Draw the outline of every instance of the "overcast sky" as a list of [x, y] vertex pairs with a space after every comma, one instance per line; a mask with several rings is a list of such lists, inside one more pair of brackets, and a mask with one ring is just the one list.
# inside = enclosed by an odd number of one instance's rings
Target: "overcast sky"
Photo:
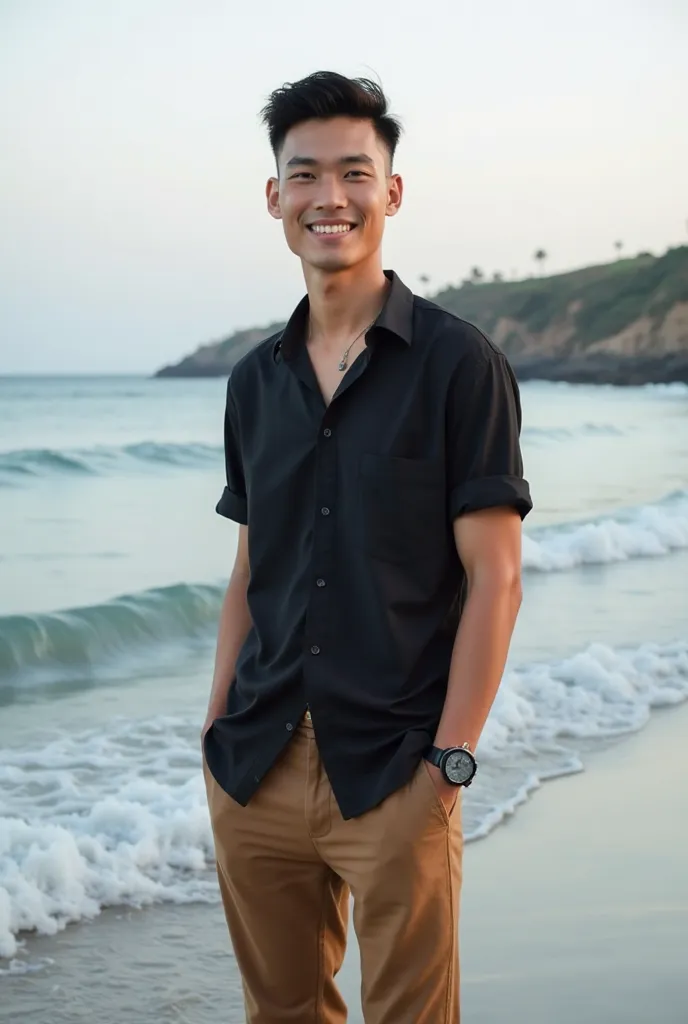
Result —
[[0, 372], [148, 372], [237, 327], [259, 325], [286, 316], [303, 291], [300, 267], [264, 207], [264, 184], [273, 162], [257, 113], [270, 89], [320, 68], [378, 76], [406, 127], [395, 168], [406, 178], [405, 207], [387, 227], [384, 262], [419, 290], [418, 275], [428, 273], [434, 287], [460, 280], [473, 264], [511, 276], [532, 273], [534, 249], [545, 247], [552, 271], [610, 259], [616, 238], [632, 253], [687, 242], [688, 196], [688, 4], [683, 0], [522, 0], [446, 0], [295, 3], [183, 0], [0, 0], [0, 216]]

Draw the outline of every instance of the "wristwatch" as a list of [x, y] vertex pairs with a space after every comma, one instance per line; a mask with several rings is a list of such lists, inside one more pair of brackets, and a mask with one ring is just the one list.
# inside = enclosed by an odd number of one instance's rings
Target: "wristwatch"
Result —
[[445, 780], [452, 785], [468, 787], [472, 782], [477, 770], [477, 762], [467, 742], [460, 746], [454, 746], [442, 749], [432, 745], [424, 755], [426, 760], [440, 769]]

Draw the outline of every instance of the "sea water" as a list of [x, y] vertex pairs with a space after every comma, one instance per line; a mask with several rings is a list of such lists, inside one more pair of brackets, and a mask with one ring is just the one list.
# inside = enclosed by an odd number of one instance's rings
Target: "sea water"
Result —
[[[223, 486], [222, 434], [225, 387], [224, 380], [152, 380], [140, 378], [0, 378], [0, 974], [36, 968], [21, 946], [23, 932], [54, 934], [71, 922], [86, 924], [105, 907], [218, 899], [200, 760], [199, 731], [208, 698], [218, 612], [234, 556], [238, 528], [213, 512]], [[535, 504], [524, 534], [524, 600], [505, 675], [479, 745], [480, 776], [463, 801], [466, 839], [485, 836], [548, 778], [584, 769], [587, 751], [643, 727], [654, 708], [678, 703], [688, 698], [688, 387], [677, 385], [623, 389], [532, 382], [522, 385], [524, 461]]]

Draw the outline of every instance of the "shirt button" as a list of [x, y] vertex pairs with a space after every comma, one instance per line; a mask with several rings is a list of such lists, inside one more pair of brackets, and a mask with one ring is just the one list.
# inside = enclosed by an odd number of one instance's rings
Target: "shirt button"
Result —
[[324, 436], [326, 437], [330, 437], [332, 433], [331, 429], [329, 428], [325, 428], [323, 432]]
[[317, 655], [320, 653], [320, 649], [318, 645], [315, 645], [311, 646], [310, 650], [313, 655]]
[[322, 507], [321, 510], [321, 515], [326, 516], [330, 514], [330, 509], [327, 507]]
[[326, 585], [326, 581], [322, 578], [318, 578], [316, 582], [317, 586], [319, 587], [323, 587]]
[[293, 724], [289, 722], [287, 724], [286, 722], [286, 727], [287, 731], [292, 731], [293, 729]]

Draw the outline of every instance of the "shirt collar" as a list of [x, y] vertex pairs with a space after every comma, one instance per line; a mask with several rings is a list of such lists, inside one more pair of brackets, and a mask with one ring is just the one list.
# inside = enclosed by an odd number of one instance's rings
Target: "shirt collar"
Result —
[[[392, 333], [410, 346], [413, 339], [413, 314], [414, 296], [410, 289], [405, 285], [394, 271], [389, 270], [384, 272], [391, 285], [384, 305], [370, 330], [380, 328]], [[276, 361], [281, 352], [286, 360], [292, 359], [304, 338], [309, 308], [309, 302], [307, 294], [298, 304], [281, 334], [276, 338], [273, 348], [273, 357]]]

